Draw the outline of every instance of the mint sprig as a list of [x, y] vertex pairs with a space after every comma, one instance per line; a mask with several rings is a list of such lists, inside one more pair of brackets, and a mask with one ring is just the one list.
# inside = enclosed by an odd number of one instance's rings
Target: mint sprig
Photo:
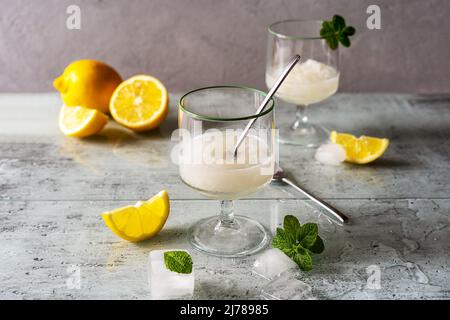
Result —
[[302, 226], [297, 218], [291, 215], [286, 215], [284, 218], [283, 228], [277, 228], [276, 234], [272, 241], [272, 246], [279, 249], [296, 262], [301, 269], [305, 271], [310, 271], [313, 267], [313, 261], [310, 253], [321, 254], [324, 250], [324, 245], [323, 241], [318, 234], [318, 226], [314, 223], [307, 223]]
[[193, 263], [190, 254], [184, 251], [168, 251], [164, 253], [164, 261], [166, 268], [171, 271], [183, 274], [188, 274], [192, 273]]
[[351, 26], [346, 26], [345, 20], [342, 16], [338, 15], [334, 15], [331, 21], [323, 21], [322, 26], [320, 32], [320, 36], [325, 39], [329, 47], [333, 50], [338, 48], [339, 43], [346, 47], [350, 47], [351, 43], [349, 37], [354, 35], [356, 32], [355, 28]]

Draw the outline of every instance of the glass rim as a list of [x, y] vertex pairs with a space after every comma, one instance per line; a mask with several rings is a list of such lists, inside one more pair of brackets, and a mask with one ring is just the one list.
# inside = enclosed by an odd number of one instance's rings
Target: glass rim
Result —
[[294, 22], [310, 22], [323, 23], [324, 21], [325, 20], [313, 19], [286, 19], [288, 20], [283, 20], [275, 22], [271, 24], [267, 27], [267, 30], [273, 35], [277, 37], [282, 39], [295, 40], [315, 40], [324, 39], [320, 34], [317, 36], [312, 37], [300, 36], [292, 36], [278, 32], [277, 32], [272, 28], [275, 26], [283, 23]]
[[196, 92], [211, 89], [218, 89], [222, 88], [235, 89], [242, 89], [255, 92], [260, 94], [266, 97], [267, 93], [261, 90], [254, 88], [246, 86], [238, 85], [219, 85], [215, 86], [211, 86], [198, 88], [190, 91], [185, 94], [179, 99], [178, 106], [180, 110], [187, 114], [191, 117], [200, 120], [220, 122], [226, 122], [248, 120], [256, 119], [261, 117], [271, 112], [275, 105], [275, 101], [272, 97], [269, 102], [271, 102], [271, 106], [265, 109], [262, 113], [258, 114], [254, 114], [247, 116], [242, 117], [224, 118], [208, 116], [196, 113], [187, 109], [183, 104], [183, 100], [189, 95]]

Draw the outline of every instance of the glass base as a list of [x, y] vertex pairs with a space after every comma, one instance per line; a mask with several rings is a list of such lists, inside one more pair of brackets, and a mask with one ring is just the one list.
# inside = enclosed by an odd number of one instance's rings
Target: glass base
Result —
[[317, 147], [329, 140], [329, 134], [328, 130], [321, 126], [315, 124], [311, 124], [302, 124], [298, 127], [294, 126], [280, 128], [279, 139], [280, 143], [300, 146], [307, 147]]
[[238, 257], [247, 256], [257, 252], [266, 246], [269, 241], [269, 236], [264, 227], [259, 222], [243, 216], [236, 216], [232, 224], [222, 225], [217, 215], [197, 222], [190, 230], [189, 235], [189, 239], [194, 248], [208, 254], [220, 257]]

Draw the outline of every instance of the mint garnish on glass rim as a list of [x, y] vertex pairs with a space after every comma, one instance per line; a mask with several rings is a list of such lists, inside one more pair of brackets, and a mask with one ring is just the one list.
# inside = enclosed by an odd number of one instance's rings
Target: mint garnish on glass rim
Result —
[[192, 273], [193, 263], [190, 254], [185, 251], [168, 251], [164, 253], [164, 261], [166, 268], [171, 271], [184, 274], [188, 274]]
[[346, 26], [345, 20], [342, 16], [338, 15], [334, 15], [331, 21], [323, 21], [322, 26], [320, 32], [320, 36], [325, 39], [330, 48], [333, 50], [337, 49], [340, 42], [344, 47], [350, 47], [351, 43], [349, 37], [354, 35], [356, 32], [355, 28], [351, 26]]
[[318, 254], [323, 252], [324, 248], [324, 244], [323, 241], [318, 234], [318, 225], [314, 223], [308, 223], [301, 225], [298, 219], [291, 215], [286, 215], [284, 218], [283, 228], [277, 228], [276, 234], [272, 241], [272, 246], [279, 249], [296, 262], [301, 269], [305, 271], [310, 271], [313, 267], [313, 261], [310, 253], [314, 253]]

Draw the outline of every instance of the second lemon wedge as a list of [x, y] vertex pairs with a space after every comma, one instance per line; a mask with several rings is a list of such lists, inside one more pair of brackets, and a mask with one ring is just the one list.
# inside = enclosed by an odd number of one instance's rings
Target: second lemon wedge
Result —
[[335, 131], [331, 131], [330, 138], [331, 142], [339, 144], [345, 148], [346, 154], [346, 161], [348, 162], [360, 164], [366, 164], [375, 160], [382, 156], [386, 150], [389, 144], [389, 140], [385, 138], [379, 138], [366, 136], [362, 136], [357, 138], [353, 135], [345, 133], [339, 133]]
[[137, 75], [125, 81], [117, 87], [112, 96], [110, 102], [110, 112], [114, 119], [120, 124], [135, 131], [144, 131], [153, 129], [159, 126], [166, 116], [168, 111], [168, 94], [166, 89], [162, 83], [156, 78], [146, 75]]
[[59, 120], [59, 128], [64, 134], [68, 136], [81, 138], [89, 136], [97, 133], [102, 130], [108, 121], [108, 117], [100, 111], [93, 109], [83, 107], [79, 106], [66, 106], [64, 104], [60, 111]]
[[102, 214], [102, 217], [105, 223], [116, 235], [125, 240], [132, 242], [139, 242], [153, 237], [162, 229], [166, 221], [170, 211], [170, 207], [169, 198], [167, 192], [163, 190], [147, 201], [143, 202], [139, 202], [133, 206], [128, 206], [116, 209]]

